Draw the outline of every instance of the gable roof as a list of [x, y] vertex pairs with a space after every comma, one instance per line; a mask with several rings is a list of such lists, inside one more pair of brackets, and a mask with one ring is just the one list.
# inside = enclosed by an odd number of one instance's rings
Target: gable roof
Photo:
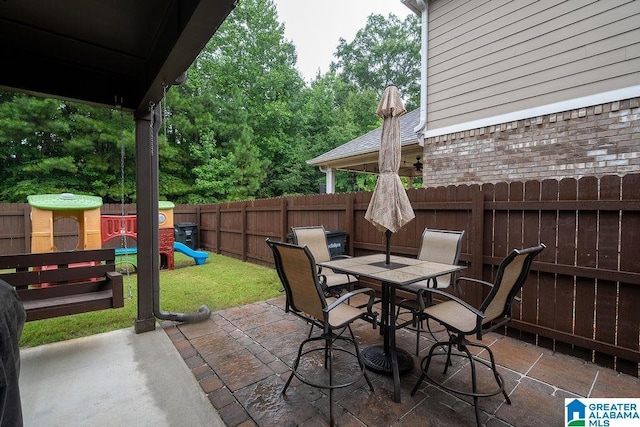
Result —
[[[306, 162], [313, 166], [358, 172], [376, 173], [378, 165], [378, 154], [380, 147], [382, 126]], [[414, 130], [419, 123], [421, 110], [417, 109], [400, 116], [400, 127], [402, 154], [401, 166], [399, 172], [400, 176], [422, 176], [413, 165], [418, 157], [422, 159], [422, 148], [419, 144], [421, 140]]]

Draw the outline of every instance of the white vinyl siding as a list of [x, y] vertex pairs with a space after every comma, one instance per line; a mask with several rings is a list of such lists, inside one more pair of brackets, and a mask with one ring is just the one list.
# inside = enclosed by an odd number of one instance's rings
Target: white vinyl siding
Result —
[[429, 3], [429, 50], [427, 86], [428, 129], [435, 129], [478, 120], [638, 85], [640, 80], [640, 1], [606, 0], [540, 0], [536, 1], [522, 0], [513, 1], [491, 0], [436, 0]]

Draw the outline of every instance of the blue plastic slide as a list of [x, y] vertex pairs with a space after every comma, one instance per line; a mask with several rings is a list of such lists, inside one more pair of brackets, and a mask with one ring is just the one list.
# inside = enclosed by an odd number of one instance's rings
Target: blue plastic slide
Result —
[[188, 256], [193, 258], [196, 264], [196, 265], [200, 265], [204, 264], [209, 255], [207, 252], [201, 251], [196, 251], [192, 249], [184, 244], [179, 242], [174, 242], [174, 251], [180, 252]]

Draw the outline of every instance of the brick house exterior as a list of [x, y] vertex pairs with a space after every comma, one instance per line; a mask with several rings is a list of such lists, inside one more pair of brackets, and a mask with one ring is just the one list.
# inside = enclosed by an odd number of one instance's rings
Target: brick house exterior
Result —
[[424, 171], [424, 185], [428, 187], [455, 184], [476, 184], [505, 181], [589, 176], [622, 175], [640, 170], [640, 97], [588, 107], [483, 127], [427, 138], [425, 142]]

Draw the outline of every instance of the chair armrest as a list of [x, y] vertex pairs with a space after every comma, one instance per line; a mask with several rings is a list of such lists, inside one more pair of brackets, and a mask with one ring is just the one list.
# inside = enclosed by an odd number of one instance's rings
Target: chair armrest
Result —
[[[326, 308], [326, 311], [330, 311], [337, 306], [356, 295], [362, 293], [368, 293], [370, 297], [370, 300], [374, 298], [375, 294], [374, 290], [370, 288], [362, 288], [355, 290], [341, 296]], [[371, 307], [373, 304], [371, 302]]]
[[108, 271], [107, 273], [106, 271], [106, 276], [111, 280], [118, 280], [118, 277], [122, 277], [122, 274], [118, 272], [113, 271]]
[[324, 310], [327, 313], [339, 305], [343, 303], [354, 296], [358, 294], [365, 293], [369, 293], [369, 300], [366, 305], [367, 309], [367, 314], [372, 320], [374, 330], [377, 326], [377, 319], [378, 313], [373, 311], [373, 305], [375, 302], [375, 291], [370, 288], [362, 288], [355, 290], [341, 296], [337, 299]]
[[423, 297], [424, 293], [427, 292], [438, 295], [443, 296], [450, 300], [455, 302], [461, 305], [465, 308], [473, 313], [478, 317], [483, 319], [487, 316], [485, 314], [469, 304], [463, 300], [453, 295], [438, 289], [430, 288], [421, 289], [418, 293], [419, 300], [422, 306], [424, 300]]
[[348, 259], [352, 257], [348, 255], [334, 255], [336, 256], [331, 256], [331, 260], [340, 259]]
[[457, 278], [456, 283], [463, 281], [475, 283], [490, 287], [491, 289], [494, 285], [493, 284], [482, 280], [468, 277], [461, 277]]

